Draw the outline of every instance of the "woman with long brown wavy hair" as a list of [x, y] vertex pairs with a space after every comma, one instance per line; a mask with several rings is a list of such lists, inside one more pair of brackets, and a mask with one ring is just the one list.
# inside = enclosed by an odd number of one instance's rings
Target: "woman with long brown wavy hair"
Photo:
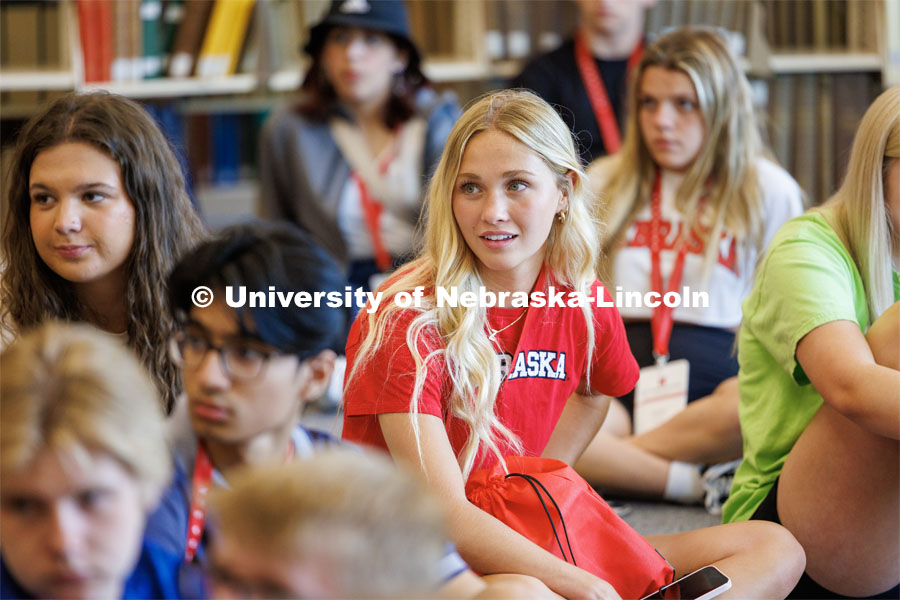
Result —
[[107, 331], [121, 335], [142, 359], [158, 388], [166, 410], [170, 411], [181, 388], [178, 370], [166, 353], [173, 324], [166, 307], [165, 279], [178, 257], [203, 237], [203, 226], [186, 193], [184, 176], [172, 148], [150, 116], [139, 105], [123, 97], [105, 93], [70, 94], [50, 104], [30, 120], [21, 131], [8, 172], [9, 191], [2, 234], [3, 273], [0, 282], [2, 325], [7, 334], [31, 328], [50, 318], [89, 322]]

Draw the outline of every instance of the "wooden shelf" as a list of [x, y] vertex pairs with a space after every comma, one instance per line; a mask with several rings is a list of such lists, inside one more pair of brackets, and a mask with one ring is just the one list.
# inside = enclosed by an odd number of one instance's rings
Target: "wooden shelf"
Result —
[[[216, 95], [236, 95], [250, 93], [258, 89], [258, 76], [249, 73], [220, 78], [166, 78], [121, 82], [92, 83], [76, 85], [74, 73], [70, 71], [26, 72], [0, 72], [0, 91], [51, 90], [94, 90], [101, 89], [132, 98], [169, 98]], [[872, 53], [858, 53], [813, 52], [809, 53], [773, 53], [768, 61], [772, 72], [777, 74], [847, 72], [879, 72], [883, 67], [882, 56]], [[423, 69], [429, 80], [440, 83], [486, 79], [507, 79], [513, 77], [523, 65], [520, 61], [503, 61], [488, 63], [471, 61], [432, 60], [424, 62]], [[302, 82], [302, 68], [278, 71], [269, 77], [266, 88], [273, 92], [287, 92], [297, 90]]]
[[839, 53], [835, 52], [783, 53], [771, 54], [769, 62], [772, 71], [779, 74], [800, 73], [855, 72], [877, 72], [882, 70], [883, 64], [881, 56], [873, 53]]
[[95, 90], [100, 89], [132, 98], [166, 98], [191, 96], [214, 95], [245, 94], [255, 90], [257, 86], [257, 77], [252, 74], [240, 74], [232, 76], [219, 78], [170, 78], [150, 79], [125, 82], [110, 82], [83, 84], [78, 89], [85, 90]]
[[274, 92], [280, 92], [293, 91], [299, 89], [303, 78], [304, 69], [298, 65], [296, 69], [292, 69], [282, 70], [274, 73], [269, 77], [268, 84], [268, 89]]
[[70, 90], [74, 88], [75, 82], [75, 75], [71, 70], [64, 71], [6, 71], [0, 72], [0, 90], [5, 91], [58, 90]]

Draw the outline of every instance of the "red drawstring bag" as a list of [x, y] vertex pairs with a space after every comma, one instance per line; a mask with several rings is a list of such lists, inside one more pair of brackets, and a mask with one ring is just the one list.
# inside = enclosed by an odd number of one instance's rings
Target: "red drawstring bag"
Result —
[[508, 475], [499, 463], [492, 468], [473, 472], [465, 485], [468, 500], [538, 545], [562, 559], [594, 574], [611, 584], [622, 598], [640, 598], [673, 581], [674, 570], [662, 556], [629, 525], [616, 514], [592, 487], [566, 463], [551, 458], [506, 457]]

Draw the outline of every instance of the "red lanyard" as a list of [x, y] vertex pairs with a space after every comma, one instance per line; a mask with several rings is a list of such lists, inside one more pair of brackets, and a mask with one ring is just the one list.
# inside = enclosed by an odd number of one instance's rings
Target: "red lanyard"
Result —
[[[213, 474], [213, 467], [205, 447], [202, 441], [198, 441], [192, 483], [192, 499], [189, 514], [188, 529], [185, 553], [185, 562], [191, 562], [194, 558], [200, 543], [205, 525], [206, 509], [206, 501]], [[294, 441], [290, 442], [286, 454], [286, 461], [290, 461], [295, 453]]]
[[392, 263], [391, 257], [384, 245], [380, 228], [380, 217], [383, 210], [382, 204], [377, 200], [371, 197], [365, 184], [362, 179], [355, 173], [352, 177], [356, 183], [358, 189], [367, 227], [371, 237], [374, 253], [375, 262], [379, 270], [383, 272], [390, 270]]
[[[682, 280], [684, 264], [691, 236], [690, 229], [680, 239], [672, 271], [669, 278], [668, 286], [665, 290], [660, 267], [662, 209], [661, 208], [661, 173], [657, 171], [651, 197], [650, 246], [651, 258], [651, 284], [654, 291], [660, 294], [659, 305], [654, 308], [651, 320], [651, 329], [653, 337], [653, 351], [657, 360], [667, 360], [669, 353], [669, 343], [674, 323], [673, 316], [674, 307], [665, 306], [663, 299], [667, 292], [677, 292]], [[699, 201], [698, 214], [703, 210], [705, 199], [702, 195]]]
[[[604, 142], [605, 149], [608, 154], [613, 154], [621, 148], [621, 138], [617, 121], [598, 67], [594, 58], [590, 51], [584, 31], [580, 30], [575, 37], [575, 56], [577, 65]], [[630, 76], [643, 54], [643, 44], [639, 43], [635, 47], [628, 59], [626, 77]]]
[[[361, 177], [354, 173], [352, 176], [358, 189], [367, 227], [372, 240], [375, 262], [380, 271], [386, 272], [391, 269], [393, 261], [383, 242], [380, 226], [380, 217], [383, 210], [382, 204], [368, 193], [368, 189]], [[384, 176], [398, 152], [399, 136], [402, 124], [394, 130], [394, 140], [389, 151], [379, 163], [378, 169], [380, 174]]]
[[204, 444], [198, 441], [192, 484], [192, 498], [189, 515], [188, 530], [185, 554], [185, 561], [191, 563], [199, 546], [205, 522], [206, 510], [206, 500], [211, 482], [213, 468]]

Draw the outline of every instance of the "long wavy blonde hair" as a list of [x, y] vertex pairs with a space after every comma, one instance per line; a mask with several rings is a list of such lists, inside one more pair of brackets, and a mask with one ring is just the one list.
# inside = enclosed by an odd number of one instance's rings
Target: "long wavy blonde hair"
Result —
[[[719, 238], [725, 229], [741, 242], [752, 241], [759, 251], [763, 240], [762, 201], [754, 162], [761, 156], [769, 156], [762, 141], [754, 113], [749, 84], [727, 42], [718, 32], [708, 28], [694, 27], [679, 29], [662, 37], [647, 47], [631, 81], [627, 103], [627, 120], [625, 140], [619, 153], [601, 160], [611, 162], [607, 171], [612, 174], [604, 186], [598, 207], [609, 233], [603, 240], [604, 255], [612, 258], [618, 243], [636, 216], [649, 201], [657, 167], [641, 133], [639, 117], [641, 80], [648, 67], [659, 67], [682, 72], [690, 78], [696, 91], [706, 131], [705, 138], [698, 155], [686, 171], [684, 179], [676, 193], [675, 204], [688, 223], [696, 222], [701, 193], [705, 191], [705, 205], [713, 211], [713, 225], [707, 230], [697, 232], [705, 241], [704, 274], [708, 273], [717, 256], [719, 245], [708, 242]], [[603, 268], [605, 276], [609, 274], [609, 261]]]
[[833, 225], [847, 247], [858, 268], [867, 296], [870, 319], [872, 322], [894, 302], [891, 271], [892, 239], [900, 236], [900, 232], [894, 231], [889, 208], [884, 193], [884, 182], [892, 162], [900, 159], [900, 85], [894, 85], [881, 94], [871, 105], [861, 120], [853, 144], [844, 181], [835, 194], [822, 206], [817, 209], [827, 213], [833, 210]]
[[[467, 245], [452, 212], [452, 194], [463, 154], [470, 139], [487, 130], [505, 132], [540, 156], [556, 177], [558, 187], [568, 198], [568, 217], [561, 223], [555, 219], [547, 241], [545, 263], [555, 280], [588, 296], [594, 279], [598, 248], [598, 226], [588, 205], [586, 181], [569, 129], [553, 108], [531, 92], [508, 90], [486, 95], [471, 105], [458, 121], [450, 135], [427, 192], [424, 244], [417, 258], [384, 286], [385, 308], [366, 317], [367, 330], [348, 380], [352, 379], [376, 353], [393, 321], [405, 310], [418, 311], [406, 332], [406, 342], [416, 364], [414, 392], [410, 400], [410, 418], [418, 444], [420, 440], [417, 422], [419, 398], [430, 369], [437, 369], [442, 357], [452, 388], [447, 413], [465, 422], [470, 433], [458, 460], [466, 478], [482, 445], [504, 463], [498, 442], [502, 438], [520, 450], [520, 441], [495, 415], [495, 402], [502, 378], [496, 352], [485, 331], [486, 308], [436, 306], [435, 287], [475, 292], [483, 285], [475, 256]], [[423, 285], [427, 293], [419, 308], [401, 309], [390, 299], [399, 292], [411, 290]], [[594, 344], [591, 308], [582, 305], [589, 342], [587, 357], [592, 355]]]

